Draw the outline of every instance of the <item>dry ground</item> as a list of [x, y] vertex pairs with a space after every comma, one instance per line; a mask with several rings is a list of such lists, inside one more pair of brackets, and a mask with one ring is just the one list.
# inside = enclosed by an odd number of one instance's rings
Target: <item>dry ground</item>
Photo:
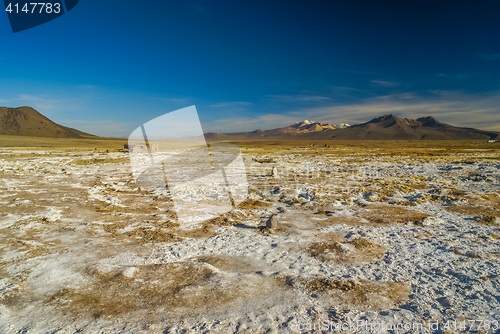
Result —
[[[180, 227], [168, 189], [144, 190], [136, 187], [121, 140], [64, 140], [21, 138], [16, 143], [27, 148], [13, 148], [16, 138], [5, 138], [0, 149], [0, 255], [0, 332], [11, 333], [65, 332], [230, 333], [291, 332], [293, 322], [338, 321], [366, 319], [417, 322], [454, 320], [460, 317], [498, 319], [500, 306], [499, 274], [500, 266], [500, 145], [481, 142], [404, 142], [239, 142], [245, 160], [249, 190], [247, 199], [232, 211], [214, 219]], [[278, 216], [279, 224], [276, 230], [265, 229], [265, 221], [273, 214]], [[274, 167], [278, 175], [270, 176]]]

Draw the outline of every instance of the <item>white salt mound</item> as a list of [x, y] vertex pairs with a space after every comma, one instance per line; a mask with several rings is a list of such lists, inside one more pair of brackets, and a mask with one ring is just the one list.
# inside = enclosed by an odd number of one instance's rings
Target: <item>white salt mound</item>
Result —
[[132, 278], [137, 273], [138, 269], [135, 267], [130, 267], [126, 269], [122, 272], [123, 277]]

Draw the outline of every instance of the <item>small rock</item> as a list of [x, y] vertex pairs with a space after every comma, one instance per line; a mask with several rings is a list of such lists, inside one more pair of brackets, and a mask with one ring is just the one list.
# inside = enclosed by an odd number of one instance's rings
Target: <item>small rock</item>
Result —
[[445, 271], [445, 275], [446, 274], [450, 276], [454, 276], [457, 275], [457, 272], [451, 269], [447, 269], [449, 270]]
[[453, 253], [457, 255], [465, 255], [465, 252], [463, 250], [456, 248], [454, 250], [453, 248]]
[[448, 299], [445, 297], [439, 297], [441, 298], [437, 298], [437, 300], [441, 305], [442, 306], [445, 308], [450, 308], [451, 306], [449, 299]]
[[273, 167], [272, 169], [271, 176], [275, 177], [279, 177], [278, 172], [278, 171], [277, 167]]
[[426, 217], [419, 222], [416, 222], [416, 224], [424, 226], [431, 226], [442, 225], [446, 223], [441, 219], [436, 217], [430, 216], [428, 217]]
[[126, 269], [122, 272], [122, 275], [127, 278], [131, 278], [135, 275], [138, 270], [136, 267], [130, 267]]
[[276, 229], [278, 225], [278, 220], [277, 215], [273, 215], [267, 220], [266, 225], [266, 227], [270, 229]]
[[366, 201], [361, 199], [356, 201], [356, 205], [360, 207], [364, 207], [368, 206], [369, 203]]
[[468, 252], [467, 255], [470, 258], [480, 259], [484, 258], [483, 254], [482, 254], [479, 252]]

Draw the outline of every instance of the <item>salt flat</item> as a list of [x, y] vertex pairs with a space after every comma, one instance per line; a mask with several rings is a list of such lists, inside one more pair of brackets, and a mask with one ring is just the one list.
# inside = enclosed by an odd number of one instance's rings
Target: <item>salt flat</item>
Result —
[[[311, 332], [305, 326], [295, 332], [296, 324], [335, 323], [365, 321], [393, 323], [422, 323], [471, 320], [500, 321], [500, 159], [497, 149], [471, 148], [443, 151], [440, 147], [389, 153], [382, 148], [314, 147], [307, 145], [288, 147], [248, 147], [243, 152], [250, 192], [247, 200], [233, 210], [220, 217], [188, 226], [179, 226], [169, 190], [163, 187], [148, 191], [137, 188], [132, 176], [127, 153], [117, 152], [0, 149], [0, 256], [0, 333], [280, 333]], [[278, 218], [278, 229], [265, 229], [265, 221], [274, 213]], [[424, 328], [397, 332], [405, 333], [430, 332]], [[372, 332], [362, 327], [355, 332]]]

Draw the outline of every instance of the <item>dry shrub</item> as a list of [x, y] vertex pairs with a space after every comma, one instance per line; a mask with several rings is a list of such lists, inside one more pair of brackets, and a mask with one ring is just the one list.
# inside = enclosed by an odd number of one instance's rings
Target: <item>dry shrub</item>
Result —
[[399, 201], [395, 204], [402, 206], [417, 206], [417, 203], [411, 201], [405, 200], [403, 201]]
[[152, 207], [147, 202], [140, 206], [136, 205], [128, 207], [117, 206], [100, 202], [96, 202], [92, 204], [92, 205], [98, 213], [121, 213], [144, 214], [149, 215], [158, 213], [158, 208]]
[[356, 217], [364, 218], [370, 222], [368, 224], [364, 223], [359, 223], [359, 225], [382, 226], [386, 226], [391, 224], [413, 222], [422, 220], [424, 218], [429, 216], [429, 215], [418, 211], [400, 207], [396, 206], [386, 205], [369, 205], [362, 211], [356, 212]]
[[305, 287], [309, 290], [322, 292], [328, 290], [333, 290], [331, 289], [346, 291], [354, 289], [356, 285], [354, 281], [349, 280], [345, 281], [332, 280], [325, 278], [315, 278], [306, 282]]
[[411, 290], [411, 285], [397, 282], [372, 282], [366, 281], [358, 284], [351, 290], [341, 294], [338, 296], [342, 303], [351, 304], [355, 306], [372, 310], [377, 310], [388, 309], [408, 301]]
[[485, 193], [487, 194], [482, 194], [481, 197], [487, 201], [497, 203], [497, 205], [500, 201], [500, 194], [496, 193]]
[[210, 224], [206, 223], [200, 227], [195, 229], [187, 230], [180, 229], [176, 229], [175, 232], [178, 236], [186, 238], [204, 238], [211, 237], [217, 235], [217, 234], [214, 230], [214, 226]]
[[447, 206], [443, 208], [448, 211], [472, 218], [478, 217], [489, 216], [496, 216], [496, 217], [500, 216], [500, 211], [490, 207], [479, 206], [465, 205], [455, 205], [451, 206]]
[[379, 310], [389, 309], [402, 304], [408, 301], [411, 290], [411, 285], [406, 283], [381, 281], [372, 282], [368, 281], [355, 282], [351, 280], [339, 281], [341, 280], [333, 280], [323, 277], [316, 277], [307, 279], [291, 276], [277, 276], [276, 278], [284, 288], [299, 289], [301, 290], [306, 289], [320, 294], [325, 298], [331, 298], [331, 303], [345, 307], [355, 307], [360, 309]]
[[105, 232], [114, 234], [118, 231], [117, 230], [125, 228], [127, 225], [128, 227], [128, 223], [121, 221], [117, 222], [108, 224], [100, 225], [102, 227]]
[[334, 213], [334, 211], [321, 210], [321, 211], [316, 212], [315, 214], [322, 215], [330, 215]]
[[75, 160], [70, 163], [70, 164], [75, 165], [86, 165], [97, 164], [116, 163], [125, 163], [129, 162], [129, 158], [101, 158], [103, 159], [97, 158], [93, 158], [95, 159], [85, 159]]
[[47, 255], [52, 253], [55, 251], [48, 248], [40, 246], [30, 250], [29, 251], [25, 256], [23, 256], [22, 260], [25, 261], [28, 259], [35, 258], [35, 257]]
[[209, 266], [203, 263], [195, 263], [180, 262], [161, 265], [140, 266], [132, 278], [126, 277], [119, 270], [105, 275], [93, 269], [87, 272], [92, 283], [86, 287], [79, 290], [65, 289], [51, 296], [51, 301], [61, 307], [63, 312], [79, 316], [86, 315], [98, 318], [105, 316], [121, 316], [133, 312], [147, 312], [152, 318], [155, 314], [175, 312], [192, 315], [196, 313], [204, 314], [209, 311], [215, 311], [224, 306], [233, 306], [238, 300], [256, 298], [276, 288], [273, 280], [265, 284], [260, 276], [254, 276], [250, 279], [228, 278], [224, 275], [215, 271]]
[[241, 220], [249, 218], [252, 215], [244, 211], [233, 210], [222, 215], [208, 220], [204, 223], [219, 226], [230, 226], [237, 225], [241, 224]]
[[155, 224], [159, 227], [164, 228], [168, 228], [179, 227], [180, 225], [180, 223], [171, 220], [167, 220], [167, 221], [157, 224]]
[[361, 250], [365, 249], [369, 249], [373, 248], [378, 245], [368, 240], [363, 238], [359, 238], [352, 241], [350, 243], [356, 247], [354, 248]]
[[265, 206], [267, 207], [272, 206], [272, 203], [270, 203], [258, 200], [248, 199], [239, 204], [238, 207], [242, 209], [256, 209], [260, 207]]
[[491, 225], [496, 226], [500, 225], [500, 218], [496, 217], [498, 216], [488, 215], [484, 215], [477, 221], [479, 222], [486, 225]]
[[220, 216], [207, 220], [207, 223], [210, 224], [220, 226], [233, 226], [238, 224], [238, 221], [235, 220], [229, 217], [221, 216]]
[[[308, 248], [308, 252], [311, 256], [323, 261], [346, 265], [362, 265], [371, 263], [375, 263], [381, 260], [385, 257], [386, 249], [382, 246], [368, 240], [362, 238], [343, 243], [339, 242], [322, 242], [314, 243]], [[348, 245], [355, 246], [350, 248]]]
[[495, 252], [497, 253], [488, 253], [488, 257], [487, 258], [488, 260], [499, 259], [500, 257], [500, 256], [499, 252]]

